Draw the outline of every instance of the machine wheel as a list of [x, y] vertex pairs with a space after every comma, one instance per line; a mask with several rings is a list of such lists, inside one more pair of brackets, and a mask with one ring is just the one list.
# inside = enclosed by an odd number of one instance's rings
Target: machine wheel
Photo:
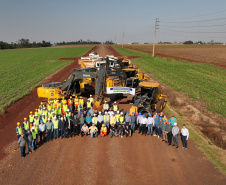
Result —
[[165, 108], [166, 104], [165, 98], [163, 98], [159, 101], [162, 101], [162, 106], [163, 104], [162, 109], [163, 110]]
[[156, 105], [156, 112], [159, 113], [162, 111], [163, 107], [163, 102], [161, 100], [157, 102]]

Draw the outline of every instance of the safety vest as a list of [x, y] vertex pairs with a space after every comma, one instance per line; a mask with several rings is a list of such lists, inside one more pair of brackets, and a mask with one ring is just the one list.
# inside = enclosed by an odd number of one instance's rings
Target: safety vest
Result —
[[56, 109], [57, 111], [56, 115], [60, 115], [61, 113], [61, 108], [58, 108]]
[[45, 115], [45, 119], [43, 116], [42, 119], [43, 123], [45, 124], [47, 121], [47, 117]]
[[78, 112], [81, 112], [83, 109], [83, 105], [79, 104], [81, 105], [78, 105]]
[[36, 132], [35, 131], [33, 132], [32, 133], [33, 138], [35, 141], [36, 137]]
[[117, 111], [118, 109], [118, 105], [113, 105], [113, 111]]
[[108, 104], [104, 104], [103, 107], [104, 110], [108, 110], [109, 109], [109, 105]]
[[28, 130], [29, 128], [29, 123], [27, 122], [23, 122], [24, 126], [24, 130]]
[[22, 131], [22, 130], [21, 126], [17, 126], [16, 129], [16, 131], [17, 135], [21, 135]]
[[63, 105], [63, 110], [66, 112], [68, 108], [67, 105]]
[[104, 133], [105, 136], [107, 133], [107, 127], [101, 127], [101, 133]]
[[53, 109], [56, 109], [57, 107], [57, 103], [53, 103]]
[[119, 119], [121, 124], [124, 124], [124, 116], [120, 116]]
[[78, 105], [79, 101], [78, 98], [75, 98], [74, 100], [74, 104], [77, 105]]
[[79, 99], [79, 104], [82, 104], [83, 106], [84, 102], [83, 99]]
[[104, 115], [104, 122], [109, 122], [109, 115]]
[[120, 114], [116, 114], [115, 117], [116, 117], [116, 121], [119, 122], [119, 120]]
[[44, 114], [45, 114], [46, 118], [48, 113], [47, 111], [48, 110], [44, 110], [43, 113]]
[[116, 117], [115, 119], [115, 117], [111, 117], [110, 120], [110, 124], [115, 124]]
[[87, 102], [87, 108], [91, 108], [91, 102]]
[[37, 136], [38, 132], [38, 128], [37, 125], [34, 129], [34, 130]]
[[57, 104], [57, 107], [61, 107], [61, 103], [59, 101]]
[[50, 108], [52, 108], [50, 104], [47, 105], [47, 110], [51, 109], [50, 110], [52, 109]]
[[66, 100], [62, 100], [62, 104], [66, 104], [68, 102]]
[[73, 100], [71, 99], [68, 100], [68, 105], [72, 105], [73, 104]]
[[39, 118], [35, 119], [34, 118], [34, 123], [36, 123], [36, 127], [40, 126], [39, 125]]
[[71, 112], [66, 112], [66, 117], [71, 116]]
[[32, 123], [33, 123], [34, 119], [34, 115], [29, 115], [29, 122]]
[[58, 120], [54, 120], [53, 123], [53, 127], [54, 129], [58, 129]]
[[57, 100], [53, 100], [54, 104], [57, 104], [59, 102]]
[[50, 112], [48, 112], [48, 118], [52, 118], [52, 113]]
[[93, 117], [92, 119], [92, 123], [97, 124], [97, 117]]
[[93, 103], [94, 101], [94, 99], [92, 98], [90, 98], [90, 102]]
[[41, 116], [43, 111], [41, 110], [43, 109], [38, 109], [38, 116], [40, 117]]

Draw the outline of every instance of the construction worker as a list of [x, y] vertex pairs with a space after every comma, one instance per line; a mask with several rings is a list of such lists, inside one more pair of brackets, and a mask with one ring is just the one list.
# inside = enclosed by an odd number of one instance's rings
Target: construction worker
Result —
[[102, 115], [100, 110], [98, 117], [97, 116], [98, 128], [99, 132], [100, 132], [103, 122], [103, 115]]
[[32, 143], [32, 151], [35, 151], [36, 147], [36, 143], [37, 137], [36, 133], [34, 129], [32, 129], [31, 132], [33, 140]]
[[42, 101], [40, 104], [40, 105], [42, 109], [45, 107]]
[[67, 104], [67, 102], [64, 97], [63, 97], [61, 101], [62, 106], [66, 104]]
[[79, 105], [80, 103], [83, 107], [84, 104], [84, 101], [81, 95], [79, 98]]
[[22, 127], [20, 126], [20, 122], [17, 122], [16, 132], [18, 139], [19, 139], [22, 133]]
[[95, 111], [91, 105], [90, 111], [89, 109], [89, 113], [92, 115], [90, 116], [93, 116]]
[[56, 110], [56, 115], [59, 116], [61, 115], [61, 106], [59, 104]]
[[123, 137], [123, 128], [120, 123], [119, 126], [117, 129], [117, 134], [120, 138], [120, 135], [122, 139]]
[[52, 108], [51, 104], [51, 101], [49, 101], [47, 105], [47, 110], [50, 110], [50, 112]]
[[116, 124], [118, 128], [119, 124], [120, 120], [119, 122], [120, 112], [118, 110], [116, 116], [115, 114], [116, 120]]
[[47, 116], [43, 113], [42, 118], [43, 123], [46, 124], [47, 120]]
[[92, 95], [90, 95], [90, 99], [89, 97], [91, 104], [93, 104], [94, 100], [92, 97]]
[[88, 135], [89, 133], [89, 129], [87, 125], [86, 124], [85, 122], [81, 129], [81, 137], [83, 137], [83, 135]]
[[118, 109], [118, 105], [116, 103], [118, 102], [115, 101], [113, 105], [113, 110], [115, 114], [117, 113]]
[[123, 115], [123, 112], [119, 113], [121, 114], [119, 118], [119, 125], [121, 125], [124, 130], [125, 128], [125, 121], [124, 123], [125, 119]]
[[105, 136], [106, 134], [107, 136], [107, 126], [106, 128], [105, 124], [102, 124], [101, 130], [100, 133], [101, 137]]
[[45, 107], [43, 107], [43, 114], [47, 117], [48, 112], [47, 111]]
[[139, 130], [138, 134], [140, 134], [142, 130], [142, 121], [143, 119], [140, 111], [139, 114], [137, 117], [137, 123]]
[[53, 120], [53, 129], [54, 139], [57, 139], [59, 134], [59, 120], [58, 122], [57, 117], [54, 117]]
[[34, 125], [35, 123], [38, 128], [40, 120], [40, 118], [39, 120], [38, 115], [35, 115], [34, 121]]
[[21, 157], [24, 158], [26, 154], [25, 153], [26, 146], [27, 140], [24, 134], [25, 133], [21, 133], [21, 137], [18, 139], [18, 143], [21, 149]]
[[46, 127], [44, 123], [43, 124], [43, 119], [42, 121], [41, 119], [40, 124], [38, 128], [40, 137], [40, 145], [42, 145], [45, 141], [45, 135]]
[[104, 111], [108, 111], [109, 109], [109, 105], [105, 99], [105, 104], [104, 102], [103, 107]]
[[90, 127], [91, 126], [92, 118], [89, 112], [88, 111], [86, 118], [85, 116], [85, 120], [86, 122], [88, 127]]
[[57, 107], [60, 107], [61, 109], [61, 103], [58, 99], [57, 101]]
[[48, 109], [48, 113], [47, 114], [48, 118], [51, 118], [52, 117], [52, 113], [51, 109]]
[[135, 132], [135, 128], [136, 118], [134, 112], [132, 112], [131, 119], [131, 129], [133, 133]]
[[25, 137], [27, 136], [27, 131], [30, 129], [29, 122], [28, 122], [26, 117], [25, 116], [24, 121], [22, 126], [24, 131]]
[[66, 114], [68, 108], [67, 104], [63, 104], [62, 114], [64, 114], [62, 115]]
[[32, 111], [31, 111], [29, 116], [29, 120], [30, 128], [32, 128], [34, 120], [34, 116]]
[[38, 116], [41, 120], [42, 114], [43, 111], [41, 106], [39, 106], [38, 112]]
[[104, 124], [107, 128], [109, 131], [109, 126], [110, 116], [106, 113], [108, 112], [105, 112], [104, 119]]
[[88, 113], [91, 108], [92, 104], [92, 102], [91, 104], [90, 99], [88, 99], [87, 102], [87, 111]]
[[77, 109], [77, 107], [79, 103], [79, 100], [76, 95], [74, 99], [74, 106], [76, 111]]
[[68, 103], [70, 111], [72, 112], [73, 106], [73, 100], [71, 95], [69, 100], [68, 98]]
[[58, 101], [56, 98], [54, 98], [53, 103], [55, 105], [55, 107]]
[[91, 138], [97, 137], [98, 133], [98, 129], [95, 124], [94, 122], [92, 125], [92, 126], [89, 127], [89, 131]]
[[80, 102], [77, 108], [78, 113], [78, 117], [80, 117], [80, 116], [83, 112], [83, 104], [81, 103]]
[[129, 112], [127, 112], [125, 118], [125, 125], [126, 125], [130, 126], [131, 124], [131, 118], [129, 114]]
[[111, 126], [116, 124], [116, 118], [114, 114], [114, 112], [110, 118], [110, 124]]
[[[39, 127], [40, 126], [37, 126], [34, 122], [34, 127], [33, 125], [32, 130], [34, 130], [35, 134], [36, 138], [35, 136], [36, 139], [34, 139], [34, 145], [36, 146], [38, 143]], [[34, 135], [33, 133], [32, 135]], [[34, 146], [34, 148], [35, 148], [35, 147]]]
[[94, 114], [93, 116], [94, 116], [92, 119], [92, 123], [96, 124], [94, 125], [97, 126], [97, 117], [96, 116], [98, 115]]
[[67, 109], [65, 115], [67, 118], [70, 117], [71, 117], [71, 112], [68, 112], [71, 110]]
[[34, 115], [38, 115], [38, 109], [35, 109]]
[[53, 123], [52, 123], [50, 118], [47, 119], [46, 128], [47, 138], [47, 142], [51, 140], [52, 140], [53, 125]]
[[143, 120], [142, 118], [142, 136], [144, 134], [146, 137], [146, 129], [148, 120], [147, 119], [144, 113], [142, 116]]
[[110, 131], [111, 139], [113, 136], [117, 136], [116, 125], [113, 123], [111, 126]]
[[126, 137], [131, 136], [131, 127], [130, 129], [128, 125], [126, 125], [125, 131]]
[[74, 137], [77, 135], [79, 135], [80, 129], [80, 122], [76, 115], [74, 115], [74, 119], [72, 120], [73, 128], [73, 133]]
[[112, 111], [112, 108], [110, 108], [110, 111], [109, 109], [108, 113], [110, 117], [115, 113]]
[[48, 98], [47, 103], [48, 104], [52, 103], [51, 102], [50, 98]]

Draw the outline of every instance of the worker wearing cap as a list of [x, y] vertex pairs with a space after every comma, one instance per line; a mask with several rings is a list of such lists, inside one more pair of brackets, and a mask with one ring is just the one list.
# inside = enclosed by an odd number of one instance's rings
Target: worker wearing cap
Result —
[[118, 109], [118, 105], [116, 103], [118, 102], [115, 101], [112, 107], [113, 107], [113, 110], [115, 114], [117, 113]]
[[27, 136], [27, 132], [30, 128], [29, 122], [28, 122], [26, 117], [25, 116], [24, 121], [22, 126], [24, 131], [25, 137]]
[[120, 112], [118, 110], [116, 116], [115, 114], [116, 120], [116, 125], [118, 128], [119, 124], [120, 120], [119, 122]]
[[40, 119], [38, 117], [38, 115], [35, 115], [34, 121], [34, 125], [35, 123], [38, 128], [40, 121]]
[[159, 139], [160, 136], [160, 129], [159, 128], [160, 124], [160, 120], [159, 115], [156, 115], [156, 117], [154, 121], [155, 133], [155, 135], [153, 136], [158, 136]]
[[92, 104], [92, 102], [91, 104], [90, 99], [88, 99], [87, 102], [87, 111], [88, 113], [91, 108]]
[[68, 107], [68, 105], [67, 104], [63, 104], [62, 114], [66, 114]]
[[31, 110], [29, 117], [30, 128], [33, 126], [34, 118], [33, 112]]
[[166, 130], [164, 130], [168, 133], [167, 134], [168, 145], [171, 145], [172, 141], [172, 127], [173, 129], [170, 118], [168, 121], [168, 124], [166, 126]]
[[141, 112], [140, 111], [137, 117], [137, 123], [139, 130], [138, 134], [140, 134], [142, 130], [142, 122], [143, 120]]
[[67, 116], [65, 117], [70, 117], [71, 115], [71, 111], [70, 113], [68, 108], [65, 115]]
[[105, 136], [106, 134], [107, 136], [107, 126], [106, 128], [105, 124], [102, 124], [101, 130], [100, 133], [101, 137]]
[[136, 118], [134, 113], [133, 111], [131, 117], [130, 115], [131, 119], [131, 130], [134, 134], [135, 130]]
[[43, 108], [43, 115], [44, 113], [47, 118], [48, 112], [44, 106]]
[[53, 129], [54, 139], [57, 139], [59, 135], [59, 120], [58, 122], [57, 117], [54, 117], [53, 120]]
[[142, 116], [142, 135], [145, 135], [146, 137], [146, 131], [147, 123], [147, 119], [144, 113]]
[[52, 117], [52, 113], [51, 109], [48, 109], [48, 115], [47, 113], [48, 118], [51, 118]]
[[77, 107], [79, 103], [79, 100], [76, 95], [74, 99], [74, 106], [76, 111], [77, 109]]
[[43, 112], [43, 111], [41, 106], [39, 106], [38, 112], [38, 116], [41, 120]]
[[22, 133], [22, 127], [20, 126], [20, 122], [17, 122], [16, 132], [18, 139], [19, 139]]
[[175, 121], [174, 126], [172, 129], [173, 138], [174, 144], [171, 146], [176, 146], [177, 149], [179, 146], [178, 140], [179, 128], [177, 126], [177, 121], [176, 123]]
[[108, 111], [109, 109], [109, 105], [106, 100], [105, 103], [104, 102], [103, 107], [104, 111]]
[[42, 116], [42, 120], [45, 125], [47, 121], [47, 117], [44, 113]]
[[75, 114], [74, 117], [72, 121], [72, 126], [73, 124], [72, 128], [73, 126], [73, 134], [75, 138], [76, 134], [78, 137], [80, 129], [80, 124], [79, 126], [80, 123], [78, 118]]
[[149, 114], [148, 120], [147, 121], [148, 131], [148, 135], [152, 134], [151, 135], [153, 134], [153, 130], [154, 120], [152, 116], [152, 114]]
[[61, 101], [62, 106], [66, 104], [67, 104], [67, 102], [65, 98], [63, 97]]
[[97, 126], [97, 117], [96, 116], [98, 115], [94, 114], [93, 116], [94, 116], [92, 119], [92, 123], [96, 124], [94, 125]]
[[131, 118], [129, 114], [129, 112], [127, 112], [125, 118], [125, 125], [126, 125], [130, 126], [131, 124]]
[[104, 120], [102, 113], [101, 115], [101, 111], [100, 110], [98, 117], [97, 115], [98, 128], [99, 132], [100, 132], [103, 122], [103, 118]]
[[40, 137], [40, 144], [42, 145], [44, 143], [45, 139], [46, 126], [45, 125], [43, 122], [43, 119], [42, 121], [41, 119], [40, 124], [38, 128]]
[[89, 127], [91, 126], [92, 118], [89, 112], [88, 112], [86, 117], [85, 120], [87, 124], [88, 128]]
[[104, 124], [107, 128], [108, 129], [109, 129], [109, 125], [110, 117], [107, 113], [106, 111], [104, 117], [103, 115], [104, 119]]
[[78, 113], [78, 117], [80, 117], [80, 116], [83, 112], [83, 104], [81, 103], [80, 102], [77, 108]]
[[123, 112], [119, 113], [121, 114], [119, 118], [119, 124], [123, 127], [121, 128], [125, 129], [125, 119], [123, 115]]
[[69, 100], [68, 98], [68, 103], [70, 111], [72, 112], [73, 106], [73, 100], [71, 95]]
[[114, 112], [110, 117], [110, 124], [111, 126], [116, 124], [116, 118], [114, 114]]
[[53, 125], [53, 123], [52, 123], [50, 118], [47, 119], [46, 128], [47, 138], [47, 142], [51, 140], [52, 140]]
[[92, 96], [93, 95], [90, 95], [90, 99], [89, 97], [91, 104], [93, 104], [94, 100]]
[[79, 99], [79, 104], [82, 104], [82, 107], [84, 105], [84, 101], [82, 96], [80, 96]]

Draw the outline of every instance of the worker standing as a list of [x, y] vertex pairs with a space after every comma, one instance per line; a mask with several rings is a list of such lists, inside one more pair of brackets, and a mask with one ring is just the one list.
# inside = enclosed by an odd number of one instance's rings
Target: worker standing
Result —
[[57, 139], [59, 135], [59, 120], [58, 122], [57, 117], [54, 117], [53, 120], [53, 129], [54, 139]]
[[92, 118], [90, 115], [90, 113], [88, 112], [86, 117], [85, 120], [88, 127], [90, 127], [91, 126]]
[[187, 129], [185, 124], [184, 124], [182, 129], [181, 130], [182, 137], [183, 149], [187, 149], [187, 141], [189, 137], [189, 133], [188, 129]]
[[108, 111], [109, 109], [109, 105], [105, 99], [105, 104], [104, 102], [103, 107], [104, 111]]
[[28, 145], [28, 152], [29, 154], [34, 150], [33, 145], [33, 138], [32, 134], [30, 130], [29, 129], [27, 133]]
[[47, 142], [51, 140], [52, 140], [53, 125], [53, 123], [52, 123], [50, 118], [48, 118], [47, 121], [46, 126], [47, 138]]
[[167, 139], [166, 126], [166, 121], [164, 118], [162, 128], [162, 133], [163, 137], [162, 141], [166, 141], [167, 143]]
[[84, 101], [82, 96], [80, 96], [79, 99], [79, 104], [83, 104], [81, 105], [84, 106]]
[[78, 118], [75, 114], [74, 117], [72, 121], [73, 127], [73, 134], [75, 138], [76, 134], [78, 137], [80, 130], [80, 124], [79, 126], [80, 123]]
[[18, 139], [19, 139], [22, 133], [22, 127], [20, 126], [20, 122], [17, 122], [16, 132]]
[[139, 114], [137, 117], [137, 123], [139, 130], [138, 134], [140, 134], [142, 130], [142, 121], [143, 119], [140, 111]]
[[32, 143], [32, 151], [35, 151], [36, 147], [36, 140], [37, 138], [36, 133], [34, 129], [31, 130], [32, 140], [33, 138]]
[[98, 115], [94, 114], [93, 115], [94, 117], [92, 119], [92, 123], [96, 125], [94, 126], [97, 126], [97, 117], [96, 116]]
[[146, 137], [146, 131], [147, 123], [147, 119], [144, 113], [143, 115], [142, 118], [143, 116], [142, 123], [142, 135], [145, 135]]
[[83, 107], [82, 103], [79, 103], [78, 108], [77, 106], [78, 116], [80, 119], [80, 116], [83, 112]]
[[38, 117], [38, 115], [35, 115], [34, 121], [34, 125], [35, 123], [38, 128], [40, 121], [40, 119]]
[[116, 114], [118, 110], [118, 106], [116, 100], [113, 105], [113, 110], [115, 114]]
[[94, 100], [92, 96], [93, 95], [90, 95], [90, 99], [89, 97], [91, 104], [93, 104]]
[[132, 112], [131, 119], [131, 130], [134, 134], [135, 130], [136, 118], [134, 112]]
[[21, 149], [21, 157], [24, 158], [26, 154], [25, 153], [27, 139], [26, 138], [24, 135], [24, 133], [21, 133], [21, 135], [19, 139], [18, 138], [18, 143]]
[[70, 111], [72, 112], [73, 108], [73, 100], [71, 95], [69, 100], [68, 98], [68, 103]]
[[48, 113], [45, 107], [43, 107], [43, 113], [47, 118]]
[[[32, 130], [35, 130], [32, 132], [35, 132], [35, 139], [33, 139], [34, 141], [33, 140], [34, 144], [35, 149], [36, 147], [36, 145], [40, 144], [38, 143], [39, 129], [38, 130], [39, 126], [38, 128], [37, 126], [34, 122], [34, 127], [33, 125]], [[34, 133], [33, 134], [34, 136]]]
[[47, 120], [47, 118], [45, 114], [43, 112], [42, 119], [43, 123], [46, 124]]
[[68, 109], [68, 107], [66, 103], [64, 104], [63, 105], [62, 115], [66, 114], [66, 113]]
[[174, 127], [174, 123], [178, 122], [177, 121], [177, 120], [174, 116], [173, 114], [171, 118], [170, 118], [172, 126]]
[[172, 141], [172, 127], [173, 129], [170, 118], [168, 121], [168, 125], [166, 125], [167, 136], [168, 144], [169, 145], [171, 145]]
[[176, 123], [175, 121], [174, 126], [172, 130], [174, 144], [171, 146], [176, 146], [177, 149], [179, 146], [178, 140], [179, 128], [177, 126], [177, 121]]
[[88, 113], [91, 108], [92, 104], [92, 102], [91, 104], [90, 99], [88, 99], [87, 102], [87, 111]]
[[102, 113], [101, 115], [101, 111], [100, 110], [98, 117], [97, 118], [98, 126], [99, 134], [101, 129], [103, 122], [103, 118], [104, 120]]
[[149, 114], [148, 120], [147, 121], [148, 131], [148, 135], [152, 134], [151, 135], [153, 134], [153, 130], [154, 120], [152, 116], [152, 114]]
[[119, 122], [120, 112], [118, 110], [116, 116], [115, 114], [116, 120], [116, 124], [118, 128], [119, 124], [120, 120]]
[[156, 117], [154, 121], [155, 133], [154, 137], [155, 136], [158, 136], [158, 139], [160, 137], [159, 133], [159, 129], [160, 123], [159, 115], [156, 115]]
[[106, 111], [105, 113], [104, 118], [104, 122], [105, 128], [106, 126], [109, 131], [109, 124], [110, 118], [108, 114], [107, 113]]
[[110, 125], [112, 128], [112, 125], [116, 125], [116, 118], [114, 114], [115, 113], [113, 113], [110, 118]]
[[78, 104], [79, 106], [79, 100], [76, 95], [74, 99], [74, 105], [76, 111], [77, 109]]
[[123, 112], [119, 113], [121, 114], [119, 118], [119, 126], [120, 124], [123, 129], [124, 131], [125, 127], [125, 119], [123, 115]]
[[29, 124], [30, 128], [32, 128], [34, 120], [34, 116], [32, 111], [31, 110], [29, 117]]
[[41, 106], [39, 106], [38, 112], [38, 116], [41, 120], [43, 112], [43, 111]]
[[61, 138], [62, 140], [64, 136], [66, 139], [66, 127], [67, 129], [66, 121], [62, 116], [59, 122], [59, 126], [61, 133]]
[[125, 118], [125, 124], [126, 126], [130, 126], [131, 124], [131, 118], [129, 114], [129, 112], [127, 112]]
[[24, 131], [25, 137], [27, 136], [27, 131], [30, 129], [29, 122], [28, 122], [26, 117], [25, 116], [24, 121], [22, 126]]
[[38, 130], [39, 130], [40, 138], [40, 145], [42, 145], [45, 141], [45, 137], [46, 127], [42, 120], [41, 119], [40, 124]]

